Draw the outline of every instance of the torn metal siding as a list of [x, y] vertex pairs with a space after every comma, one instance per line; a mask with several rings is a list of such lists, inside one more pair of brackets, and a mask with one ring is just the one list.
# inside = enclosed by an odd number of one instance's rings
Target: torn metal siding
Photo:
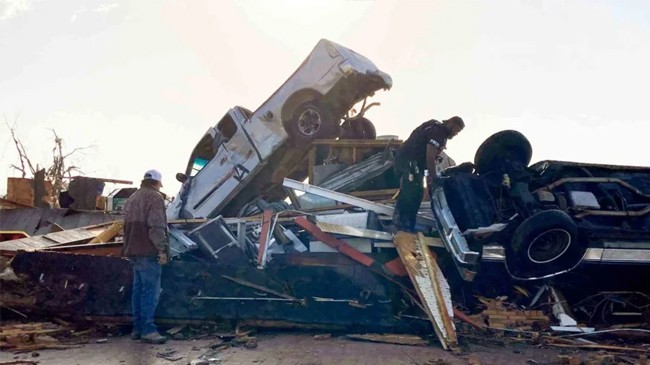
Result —
[[68, 209], [17, 208], [19, 209], [0, 209], [0, 230], [23, 231], [30, 235], [48, 234], [53, 222], [65, 229], [72, 229], [110, 222], [122, 218], [118, 215], [114, 215], [101, 211], [80, 211]]
[[392, 156], [387, 152], [380, 152], [361, 162], [337, 172], [330, 176], [323, 182], [317, 185], [326, 189], [342, 192], [349, 192], [361, 186], [366, 182], [371, 180], [379, 176], [394, 166]]

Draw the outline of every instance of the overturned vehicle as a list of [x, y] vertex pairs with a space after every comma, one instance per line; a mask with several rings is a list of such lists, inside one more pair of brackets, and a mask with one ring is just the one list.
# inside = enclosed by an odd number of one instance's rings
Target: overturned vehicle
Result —
[[567, 272], [584, 263], [639, 264], [650, 263], [650, 168], [555, 161], [541, 161], [529, 166], [533, 149], [524, 135], [514, 130], [505, 130], [492, 135], [478, 148], [473, 163], [468, 162], [443, 171], [432, 188], [432, 207], [441, 237], [450, 252], [463, 279], [472, 282], [482, 262], [504, 260], [509, 274], [515, 279], [524, 280], [543, 279]]

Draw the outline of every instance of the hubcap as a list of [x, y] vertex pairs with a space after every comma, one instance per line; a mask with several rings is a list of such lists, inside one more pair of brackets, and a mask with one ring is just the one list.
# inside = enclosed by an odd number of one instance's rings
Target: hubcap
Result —
[[543, 264], [551, 262], [563, 255], [568, 249], [571, 244], [571, 235], [566, 230], [560, 229], [555, 229], [544, 232], [535, 238], [528, 248], [528, 256], [531, 261], [537, 264]]
[[298, 129], [303, 135], [311, 137], [317, 133], [321, 126], [322, 121], [319, 111], [313, 108], [308, 108], [301, 113], [298, 119]]

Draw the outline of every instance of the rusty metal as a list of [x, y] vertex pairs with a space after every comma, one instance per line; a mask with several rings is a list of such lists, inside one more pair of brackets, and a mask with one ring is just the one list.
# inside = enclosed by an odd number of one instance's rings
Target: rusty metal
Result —
[[309, 232], [316, 238], [324, 243], [363, 265], [368, 267], [377, 266], [378, 264], [375, 260], [359, 251], [346, 243], [324, 232], [317, 226], [308, 221], [305, 217], [297, 217], [294, 222]]
[[576, 218], [580, 218], [591, 215], [600, 216], [628, 217], [639, 217], [650, 213], [650, 205], [645, 208], [641, 210], [637, 211], [607, 211], [589, 210], [581, 211], [580, 213], [576, 214]]

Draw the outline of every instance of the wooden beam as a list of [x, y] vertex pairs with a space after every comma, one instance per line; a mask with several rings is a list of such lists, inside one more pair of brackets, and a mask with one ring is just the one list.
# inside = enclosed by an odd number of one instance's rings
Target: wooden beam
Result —
[[79, 177], [83, 177], [85, 178], [98, 180], [103, 182], [119, 184], [133, 185], [133, 181], [126, 180], [122, 180], [106, 178], [99, 178], [84, 176], [79, 176], [67, 177], [67, 176], [62, 178], [67, 179], [74, 179]]
[[419, 241], [418, 235], [399, 231], [395, 236], [394, 244], [419, 296], [423, 309], [427, 315], [444, 349], [457, 349], [457, 341], [456, 332], [450, 315], [453, 311], [448, 285], [427, 245]]
[[10, 205], [21, 208], [34, 208], [34, 206], [7, 199], [3, 198], [0, 198], [0, 205], [4, 204], [9, 205]]
[[262, 216], [262, 224], [259, 244], [258, 259], [258, 267], [263, 268], [265, 264], [267, 253], [267, 247], [269, 239], [269, 235], [271, 222], [273, 215], [273, 210], [265, 210]]

